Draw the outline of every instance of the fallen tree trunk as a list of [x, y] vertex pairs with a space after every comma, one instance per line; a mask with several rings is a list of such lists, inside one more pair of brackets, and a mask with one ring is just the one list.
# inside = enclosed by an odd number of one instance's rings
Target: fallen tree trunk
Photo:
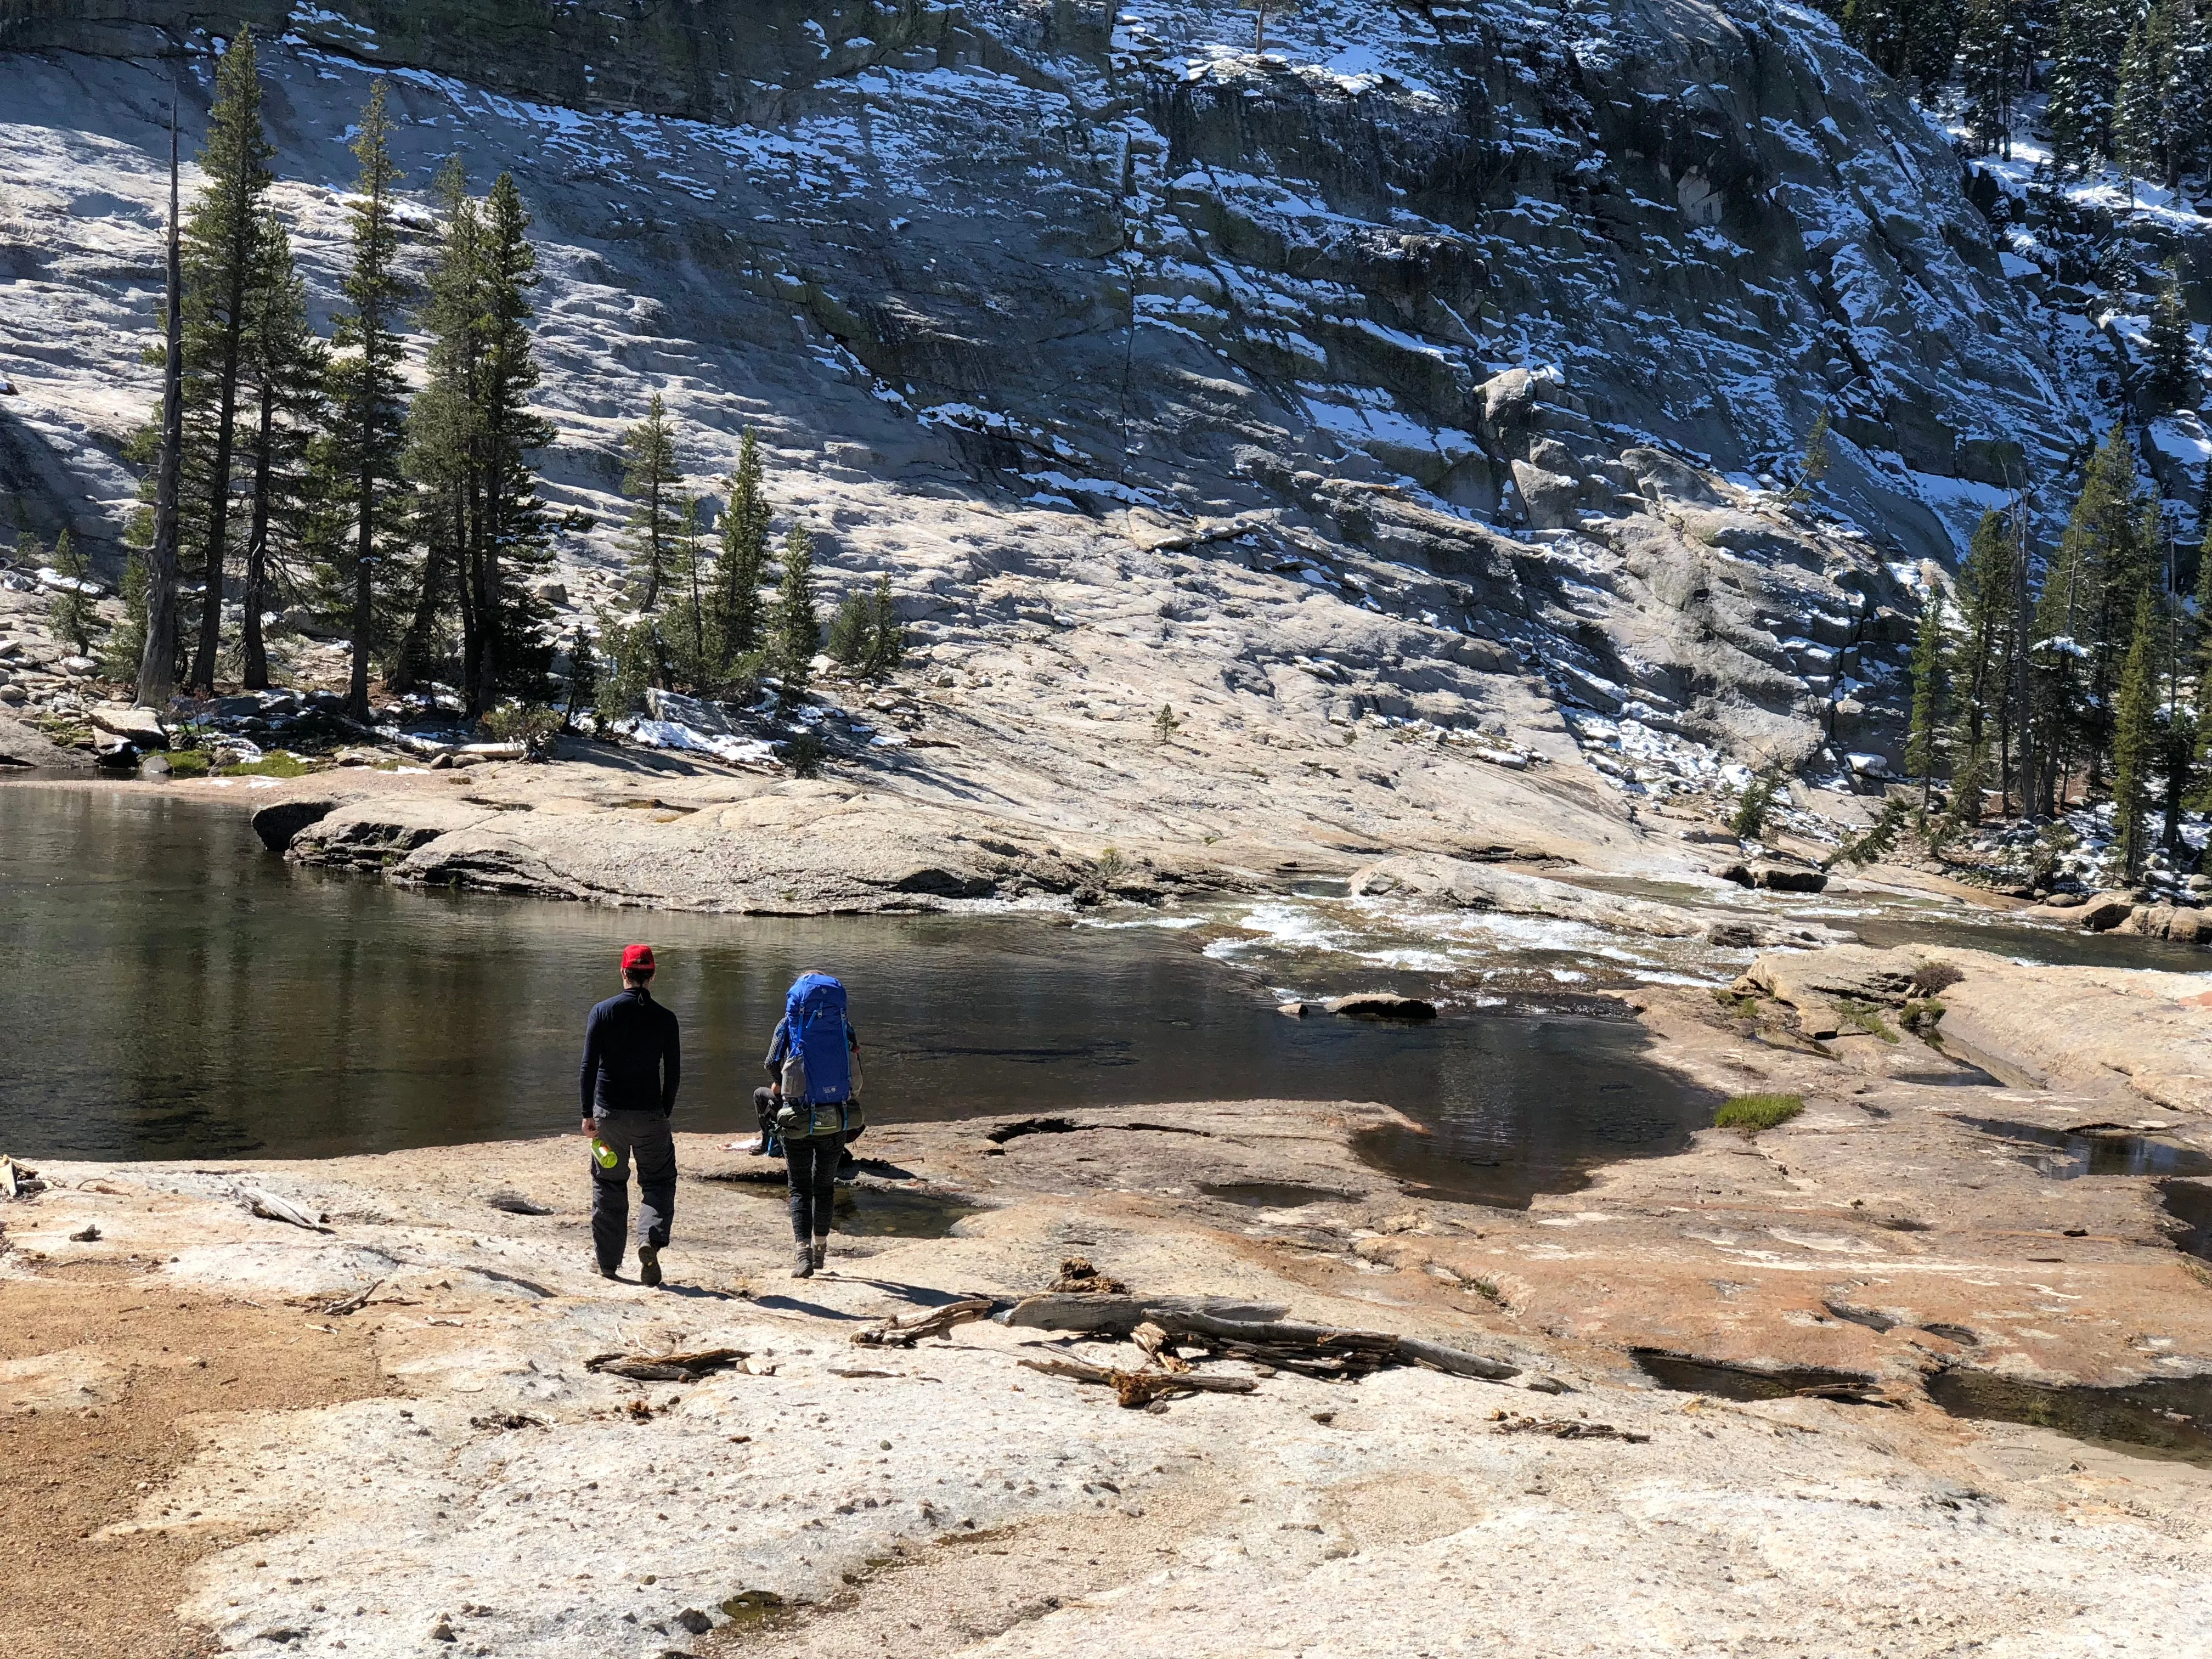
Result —
[[585, 1360], [586, 1370], [643, 1382], [671, 1382], [686, 1383], [696, 1382], [700, 1376], [738, 1365], [748, 1358], [746, 1352], [730, 1347], [694, 1352], [654, 1355], [599, 1354]]
[[1195, 1315], [1246, 1322], [1273, 1321], [1289, 1310], [1285, 1304], [1246, 1303], [1224, 1298], [1157, 1297], [1095, 1293], [1062, 1293], [1030, 1297], [1018, 1303], [1005, 1318], [1008, 1326], [1073, 1331], [1106, 1330], [1125, 1334], [1147, 1321], [1171, 1331], [1176, 1327], [1171, 1321]]
[[1460, 1376], [1498, 1382], [1520, 1374], [1517, 1366], [1431, 1340], [1384, 1333], [1287, 1322], [1279, 1319], [1285, 1307], [1212, 1299], [1077, 1295], [1035, 1296], [1018, 1304], [1007, 1316], [1008, 1324], [1048, 1329], [1130, 1333], [1148, 1322], [1167, 1334], [1209, 1339], [1208, 1345], [1224, 1356], [1323, 1376], [1361, 1376], [1390, 1364], [1415, 1364]]

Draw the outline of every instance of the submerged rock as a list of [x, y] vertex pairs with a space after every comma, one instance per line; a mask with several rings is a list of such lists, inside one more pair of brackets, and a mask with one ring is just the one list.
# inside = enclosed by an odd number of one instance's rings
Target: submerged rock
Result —
[[1320, 1006], [1326, 1012], [1358, 1018], [1418, 1021], [1432, 1020], [1438, 1013], [1435, 1005], [1417, 998], [1382, 992], [1351, 994], [1324, 1000]]

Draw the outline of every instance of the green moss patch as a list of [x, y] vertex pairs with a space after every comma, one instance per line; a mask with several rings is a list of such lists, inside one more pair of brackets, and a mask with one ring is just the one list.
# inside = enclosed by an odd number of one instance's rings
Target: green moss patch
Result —
[[1803, 1097], [1795, 1094], [1765, 1093], [1741, 1095], [1731, 1098], [1718, 1109], [1714, 1121], [1717, 1127], [1737, 1129], [1748, 1135], [1777, 1127], [1803, 1111]]

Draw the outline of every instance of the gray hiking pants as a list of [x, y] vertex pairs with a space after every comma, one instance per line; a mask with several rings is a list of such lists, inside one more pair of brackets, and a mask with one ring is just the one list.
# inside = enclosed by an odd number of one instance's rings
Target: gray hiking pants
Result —
[[641, 1196], [638, 1231], [642, 1242], [661, 1249], [668, 1244], [676, 1193], [677, 1164], [669, 1118], [659, 1110], [620, 1110], [594, 1116], [598, 1134], [617, 1156], [613, 1169], [602, 1169], [595, 1158], [591, 1160], [593, 1198], [592, 1224], [593, 1243], [599, 1266], [611, 1272], [619, 1267], [624, 1256], [629, 1217], [629, 1181], [634, 1157]]

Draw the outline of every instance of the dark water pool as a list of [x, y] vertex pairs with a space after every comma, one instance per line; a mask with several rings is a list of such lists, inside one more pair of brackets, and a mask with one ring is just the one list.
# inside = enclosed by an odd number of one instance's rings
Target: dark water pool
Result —
[[[785, 919], [707, 917], [393, 888], [291, 867], [261, 848], [240, 811], [158, 790], [0, 782], [0, 1150], [31, 1157], [142, 1158], [330, 1155], [562, 1132], [577, 1118], [576, 1062], [585, 1010], [614, 989], [620, 945], [650, 939], [664, 963], [655, 991], [683, 1019], [686, 1066], [678, 1127], [720, 1132], [750, 1128], [750, 1092], [787, 983], [807, 967], [834, 970], [848, 982], [866, 1056], [871, 1116], [880, 1121], [1194, 1100], [1264, 1097], [1379, 1099], [1431, 1131], [1372, 1136], [1367, 1151], [1383, 1168], [1446, 1193], [1517, 1203], [1598, 1162], [1668, 1149], [1709, 1120], [1712, 1105], [1647, 1060], [1635, 1024], [1574, 1018], [1449, 1017], [1417, 1028], [1281, 1017], [1261, 975], [1203, 957], [1177, 933], [1148, 927], [1096, 929], [1024, 916]], [[1386, 988], [1422, 993], [1419, 975], [1366, 972]]]

